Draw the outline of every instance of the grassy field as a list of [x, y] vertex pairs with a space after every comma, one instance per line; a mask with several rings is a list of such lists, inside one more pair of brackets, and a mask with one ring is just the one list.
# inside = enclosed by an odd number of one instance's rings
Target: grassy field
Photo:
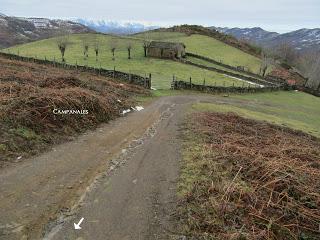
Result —
[[[213, 38], [206, 36], [196, 34], [188, 36], [182, 33], [166, 32], [152, 32], [154, 33], [149, 33], [148, 37], [152, 39], [159, 40], [164, 40], [182, 42], [186, 45], [187, 52], [198, 54], [215, 60], [220, 61], [226, 64], [234, 66], [245, 66], [251, 71], [255, 73], [259, 73], [261, 63], [260, 59], [235, 48]], [[145, 35], [143, 34], [137, 35], [135, 36], [143, 38]]]
[[[209, 62], [208, 61], [193, 57], [190, 57], [190, 55], [187, 59], [192, 62], [194, 63], [203, 65], [208, 67], [212, 67], [226, 71], [239, 74], [239, 72], [238, 71], [227, 68], [220, 65]], [[274, 66], [270, 65], [267, 69], [266, 74], [270, 73], [274, 68]], [[241, 72], [241, 75], [248, 76], [250, 77], [251, 75]], [[257, 71], [256, 73], [258, 73]]]
[[[142, 45], [142, 40], [135, 38], [129, 38], [113, 37], [108, 35], [96, 34], [79, 34], [75, 35], [70, 35], [68, 39], [68, 44], [65, 55], [66, 62], [72, 64], [86, 65], [111, 69], [115, 67], [117, 70], [134, 73], [140, 75], [147, 75], [152, 73], [153, 87], [159, 89], [168, 89], [174, 75], [180, 79], [188, 81], [191, 76], [193, 82], [201, 84], [205, 78], [208, 85], [212, 84], [230, 86], [234, 84], [242, 87], [242, 82], [228, 77], [222, 74], [217, 73], [182, 64], [181, 63], [168, 60], [149, 58], [145, 58]], [[60, 62], [61, 58], [57, 43], [58, 38], [53, 38], [13, 47], [3, 51], [43, 59], [56, 60]], [[89, 42], [89, 56], [86, 60], [83, 55], [83, 41]], [[99, 41], [100, 51], [97, 62], [94, 51], [94, 43]], [[112, 60], [112, 55], [110, 47], [112, 41], [116, 43], [115, 60]], [[131, 55], [133, 59], [128, 60], [128, 52], [126, 47], [129, 42], [132, 46]], [[175, 34], [174, 37], [181, 37], [181, 34]]]
[[231, 102], [226, 101], [222, 104], [200, 103], [193, 106], [194, 110], [205, 111], [234, 112], [242, 116], [259, 120], [264, 120], [273, 123], [289, 127], [294, 129], [301, 130], [315, 136], [320, 137], [320, 98], [301, 92], [289, 91], [291, 92], [280, 92], [255, 94], [242, 96], [240, 95], [232, 97]]

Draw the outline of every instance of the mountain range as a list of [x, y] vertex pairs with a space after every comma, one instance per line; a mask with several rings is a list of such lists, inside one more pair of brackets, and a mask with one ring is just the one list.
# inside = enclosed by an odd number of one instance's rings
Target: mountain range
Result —
[[214, 29], [226, 34], [231, 35], [239, 39], [246, 40], [257, 45], [265, 47], [272, 48], [276, 47], [280, 44], [287, 43], [298, 51], [303, 52], [313, 50], [320, 50], [320, 28], [312, 29], [302, 29], [286, 33], [281, 34], [276, 32], [270, 32], [258, 27], [252, 28], [228, 28], [214, 27], [210, 27], [210, 29]]
[[98, 32], [110, 34], [124, 35], [133, 34], [146, 31], [153, 30], [159, 28], [159, 26], [148, 26], [144, 24], [136, 22], [122, 22], [112, 21], [98, 20], [96, 21], [84, 19], [75, 19], [74, 21], [86, 26]]
[[[122, 35], [129, 34], [133, 34], [145, 31], [153, 30], [159, 28], [159, 26], [151, 26], [137, 22], [121, 22], [100, 20], [96, 21], [84, 19], [60, 20], [59, 19], [35, 18], [11, 17], [0, 13], [0, 49], [11, 46], [24, 43], [56, 36], [67, 33], [80, 33], [97, 32]], [[270, 32], [258, 27], [252, 28], [233, 28], [209, 27], [209, 29], [218, 31], [225, 34], [231, 35], [238, 39], [248, 41], [256, 45], [269, 48], [274, 48], [283, 43], [287, 43], [300, 52], [320, 50], [320, 28], [310, 29], [302, 29], [282, 34], [275, 32]]]
[[24, 43], [56, 36], [60, 34], [70, 33], [82, 33], [93, 32], [95, 31], [79, 23], [77, 23], [67, 20], [55, 20], [43, 18], [33, 18], [11, 17], [0, 13], [0, 48], [10, 47], [11, 46]]

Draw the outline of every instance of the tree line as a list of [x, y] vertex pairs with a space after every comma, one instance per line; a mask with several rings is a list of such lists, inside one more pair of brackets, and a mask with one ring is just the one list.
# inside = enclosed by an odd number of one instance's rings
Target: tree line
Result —
[[[98, 61], [101, 48], [102, 44], [97, 36], [91, 37], [93, 36], [84, 36], [81, 38], [83, 55], [84, 60], [87, 60], [89, 57], [89, 50], [92, 46], [95, 54], [96, 61]], [[56, 43], [61, 56], [61, 61], [65, 63], [65, 53], [67, 49], [73, 43], [69, 39], [69, 35], [63, 35], [65, 36], [58, 37]], [[121, 40], [117, 37], [113, 37], [105, 44], [107, 44], [112, 56], [112, 60], [115, 60], [116, 56], [116, 49], [120, 48], [120, 44]], [[127, 51], [129, 61], [132, 57], [131, 53], [134, 45], [134, 40], [130, 39], [126, 39], [121, 42], [123, 42]], [[149, 46], [151, 41], [146, 33], [142, 42], [142, 47], [144, 51], [144, 56], [147, 57], [147, 50]]]
[[297, 51], [291, 44], [287, 42], [283, 42], [276, 47], [272, 49], [264, 49], [263, 51], [265, 52], [269, 59], [274, 59], [280, 61], [281, 65], [290, 69], [292, 65], [295, 69], [302, 75], [307, 78], [306, 87], [312, 88], [312, 89], [320, 91], [320, 50], [308, 50], [301, 52]]

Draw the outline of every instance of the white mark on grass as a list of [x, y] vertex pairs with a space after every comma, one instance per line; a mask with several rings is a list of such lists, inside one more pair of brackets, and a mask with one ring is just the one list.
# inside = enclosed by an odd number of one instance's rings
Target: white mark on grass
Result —
[[239, 78], [231, 76], [225, 74], [223, 75], [231, 78], [236, 79], [240, 81], [241, 81], [254, 85], [261, 87], [259, 88], [263, 88], [266, 86], [262, 85], [249, 81]]

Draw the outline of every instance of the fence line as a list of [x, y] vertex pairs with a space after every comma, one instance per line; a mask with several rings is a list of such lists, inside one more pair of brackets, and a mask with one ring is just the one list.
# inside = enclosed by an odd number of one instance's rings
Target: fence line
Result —
[[175, 79], [172, 83], [171, 88], [175, 90], [180, 90], [182, 89], [199, 91], [211, 93], [249, 93], [266, 92], [284, 90], [291, 90], [292, 88], [288, 85], [287, 84], [275, 86], [261, 87], [252, 87], [249, 85], [248, 87], [244, 87], [230, 86], [229, 87], [223, 86], [210, 86], [203, 84], [202, 85], [198, 84], [194, 84], [193, 85], [192, 80], [191, 77], [189, 82], [185, 81], [175, 81]]
[[145, 88], [150, 89], [151, 87], [151, 74], [147, 77], [140, 76], [135, 74], [118, 71], [115, 68], [112, 70], [105, 69], [100, 67], [100, 68], [91, 67], [75, 64], [77, 65], [73, 65], [65, 63], [58, 62], [54, 60], [54, 61], [40, 59], [29, 57], [25, 57], [13, 54], [6, 53], [0, 52], [0, 56], [13, 60], [17, 60], [27, 62], [31, 62], [39, 64], [47, 65], [59, 68], [74, 70], [78, 70], [80, 71], [94, 73], [103, 76], [120, 80], [133, 84], [145, 87]]
[[[217, 61], [213, 59], [196, 54], [188, 52], [187, 51], [186, 56], [188, 56], [193, 57], [199, 59], [204, 60], [211, 63], [221, 66], [228, 69], [243, 73], [251, 76], [252, 77], [262, 79], [265, 81], [275, 84], [284, 84], [282, 83], [286, 81], [285, 80], [280, 78], [267, 76], [265, 77], [262, 76], [258, 74], [254, 73], [250, 71], [247, 71], [241, 68], [239, 68]], [[218, 69], [219, 70], [223, 71], [224, 70]], [[203, 66], [205, 65], [200, 65]], [[217, 69], [216, 67], [215, 69]]]
[[320, 87], [317, 89], [319, 90], [317, 90], [310, 88], [309, 88], [305, 86], [300, 86], [296, 87], [298, 89], [296, 90], [302, 91], [306, 93], [310, 94], [317, 97], [320, 97]]
[[212, 67], [205, 66], [200, 64], [194, 63], [190, 61], [186, 60], [184, 60], [183, 63], [190, 65], [191, 65], [208, 70], [217, 72], [232, 77], [237, 78], [242, 80], [251, 82], [259, 85], [270, 86], [277, 86], [281, 84], [272, 83], [265, 80], [262, 80], [251, 77], [245, 76], [240, 74], [234, 73], [216, 68]]

